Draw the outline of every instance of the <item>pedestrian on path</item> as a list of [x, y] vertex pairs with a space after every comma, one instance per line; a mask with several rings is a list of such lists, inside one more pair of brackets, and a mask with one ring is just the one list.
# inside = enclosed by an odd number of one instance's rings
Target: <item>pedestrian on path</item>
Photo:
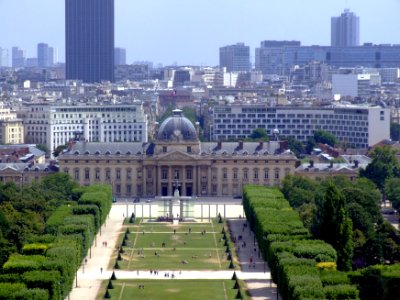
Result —
[[103, 270], [102, 266], [100, 269], [102, 275]]

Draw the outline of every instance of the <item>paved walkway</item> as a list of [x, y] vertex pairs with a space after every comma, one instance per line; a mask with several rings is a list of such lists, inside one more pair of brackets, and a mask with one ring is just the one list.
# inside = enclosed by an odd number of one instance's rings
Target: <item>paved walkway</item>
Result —
[[[110, 278], [112, 273], [112, 269], [107, 269], [110, 264], [110, 260], [117, 246], [117, 239], [123, 230], [123, 220], [126, 209], [120, 205], [113, 205], [108, 219], [105, 225], [102, 226], [102, 235], [98, 234], [96, 240], [96, 244], [91, 247], [91, 257], [87, 257], [87, 263], [82, 265], [77, 273], [77, 286], [71, 291], [69, 299], [74, 300], [94, 300], [100, 288], [102, 281]], [[253, 235], [247, 227], [245, 232], [242, 232], [244, 219], [239, 220], [230, 220], [231, 228], [233, 235], [237, 236], [241, 234], [243, 238], [237, 245], [241, 247], [241, 243], [246, 242], [246, 247], [241, 248], [238, 253], [241, 267], [241, 271], [236, 271], [237, 277], [247, 282], [248, 288], [252, 298], [257, 300], [266, 299], [277, 299], [276, 291], [276, 287], [273, 282], [271, 286], [270, 274], [268, 266], [262, 259], [258, 257], [258, 245], [254, 246]], [[164, 279], [168, 280], [191, 279], [230, 279], [233, 275], [233, 271], [229, 270], [223, 271], [185, 271], [159, 270], [159, 275], [150, 274], [150, 271], [127, 271], [117, 270], [115, 272], [117, 279]], [[164, 277], [164, 273], [174, 274], [174, 279]], [[250, 256], [253, 260], [250, 266]], [[106, 241], [107, 247], [102, 245]]]
[[[236, 237], [236, 249], [240, 263], [242, 273], [247, 274], [263, 274], [259, 278], [243, 277], [247, 284], [247, 287], [253, 299], [259, 300], [272, 299], [280, 299], [279, 295], [277, 295], [277, 289], [275, 284], [271, 281], [270, 270], [268, 265], [261, 256], [258, 245], [253, 233], [247, 225], [245, 228], [246, 221], [242, 219], [235, 219], [233, 220], [229, 220], [229, 227], [233, 236]], [[238, 239], [240, 235], [242, 239]]]

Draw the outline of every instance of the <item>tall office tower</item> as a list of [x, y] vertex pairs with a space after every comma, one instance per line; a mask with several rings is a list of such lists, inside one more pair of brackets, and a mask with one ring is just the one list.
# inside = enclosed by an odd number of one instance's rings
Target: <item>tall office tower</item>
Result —
[[124, 48], [115, 48], [115, 56], [114, 54], [115, 59], [114, 59], [116, 67], [118, 65], [126, 65], [126, 49]]
[[8, 67], [8, 49], [5, 49], [0, 47], [0, 67]]
[[12, 67], [16, 68], [25, 66], [25, 59], [26, 61], [25, 55], [25, 51], [21, 49], [18, 47], [12, 47]]
[[219, 60], [221, 68], [225, 67], [227, 72], [244, 71], [249, 71], [251, 67], [250, 60], [250, 47], [243, 44], [245, 43], [236, 43], [238, 44], [226, 46], [219, 49]]
[[50, 48], [48, 44], [44, 43], [39, 43], [37, 46], [37, 52], [38, 66], [41, 67], [49, 67], [50, 65]]
[[114, 0], [65, 0], [66, 16], [66, 79], [77, 79], [89, 83], [100, 82], [104, 80], [114, 81]]
[[48, 50], [48, 62], [49, 66], [53, 66], [55, 63], [55, 48], [53, 47], [49, 47]]
[[359, 17], [357, 16], [348, 9], [344, 9], [346, 10], [338, 17], [331, 17], [331, 46], [360, 46], [359, 37]]

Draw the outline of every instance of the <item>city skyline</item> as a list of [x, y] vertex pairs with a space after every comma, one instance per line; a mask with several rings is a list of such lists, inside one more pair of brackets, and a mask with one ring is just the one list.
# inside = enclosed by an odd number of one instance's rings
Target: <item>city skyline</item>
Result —
[[[379, 44], [383, 43], [400, 44], [400, 38], [394, 34], [396, 23], [396, 14], [400, 8], [400, 0], [386, 0], [384, 4], [370, 0], [336, 1], [330, 0], [324, 1], [310, 0], [300, 3], [288, 0], [272, 3], [256, 0], [250, 0], [246, 2], [235, 0], [231, 1], [223, 0], [212, 2], [208, 0], [193, 3], [189, 6], [184, 6], [180, 0], [172, 0], [167, 3], [161, 0], [141, 1], [115, 0], [115, 46], [126, 48], [127, 54], [127, 63], [138, 61], [151, 61], [167, 65], [175, 63], [182, 65], [218, 65], [220, 47], [242, 42], [250, 46], [251, 61], [254, 62], [254, 49], [264, 40], [300, 40], [303, 45], [330, 45], [330, 25], [331, 17], [339, 15], [347, 8], [360, 17], [360, 44], [368, 42]], [[36, 56], [37, 43], [46, 43], [59, 49], [59, 61], [65, 62], [65, 15], [64, 0], [38, 0], [34, 2], [28, 0], [10, 1], [0, 0], [0, 47], [10, 50], [14, 46], [18, 46], [27, 52], [27, 58]]]

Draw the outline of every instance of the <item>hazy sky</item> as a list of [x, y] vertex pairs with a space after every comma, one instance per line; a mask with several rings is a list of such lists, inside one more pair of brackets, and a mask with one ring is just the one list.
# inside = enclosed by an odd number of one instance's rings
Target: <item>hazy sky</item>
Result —
[[[400, 0], [226, 0], [115, 0], [115, 46], [127, 48], [127, 63], [142, 60], [152, 61], [156, 63], [171, 64], [175, 62], [179, 64], [218, 65], [218, 47], [241, 42], [251, 46], [251, 56], [254, 61], [254, 49], [263, 40], [270, 39], [285, 40], [300, 40], [303, 45], [330, 45], [330, 17], [339, 15], [347, 6], [360, 17], [360, 42], [387, 43], [400, 44], [400, 25], [399, 21]], [[45, 42], [59, 49], [59, 61], [64, 61], [64, 0], [0, 0], [0, 47], [9, 49], [13, 46], [19, 46], [27, 51], [27, 57], [36, 57], [36, 43]]]

